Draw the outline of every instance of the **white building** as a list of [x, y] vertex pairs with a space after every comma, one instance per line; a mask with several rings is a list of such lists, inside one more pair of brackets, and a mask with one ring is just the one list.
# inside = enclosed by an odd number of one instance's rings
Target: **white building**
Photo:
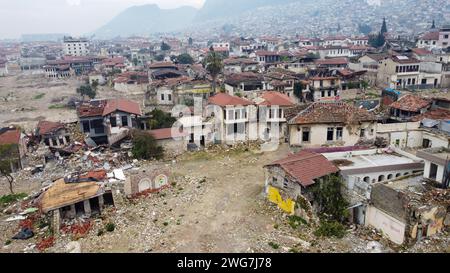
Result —
[[64, 54], [67, 56], [85, 56], [89, 55], [89, 42], [86, 38], [81, 38], [65, 37], [64, 40]]

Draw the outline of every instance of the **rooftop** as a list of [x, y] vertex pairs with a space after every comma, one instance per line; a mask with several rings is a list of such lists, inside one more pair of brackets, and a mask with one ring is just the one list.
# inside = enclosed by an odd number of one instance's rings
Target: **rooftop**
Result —
[[391, 104], [390, 107], [393, 108], [405, 111], [412, 112], [419, 112], [421, 109], [426, 108], [431, 105], [431, 101], [428, 100], [414, 95], [409, 94], [402, 97], [397, 101]]
[[290, 155], [283, 159], [274, 162], [266, 166], [273, 166], [278, 165], [296, 180], [300, 184], [305, 187], [315, 184], [314, 180], [318, 178], [338, 172], [339, 170], [336, 166], [326, 159], [323, 155], [310, 152], [302, 151], [298, 153]]
[[367, 121], [375, 121], [377, 120], [376, 116], [372, 113], [364, 109], [359, 109], [352, 105], [347, 104], [342, 102], [318, 102], [313, 104], [299, 114], [288, 123], [293, 124], [305, 124], [328, 123], [339, 123], [346, 124], [362, 122]]
[[221, 106], [223, 107], [228, 106], [236, 106], [240, 105], [242, 106], [253, 105], [253, 102], [250, 101], [236, 96], [232, 96], [225, 93], [219, 93], [209, 98], [209, 104]]

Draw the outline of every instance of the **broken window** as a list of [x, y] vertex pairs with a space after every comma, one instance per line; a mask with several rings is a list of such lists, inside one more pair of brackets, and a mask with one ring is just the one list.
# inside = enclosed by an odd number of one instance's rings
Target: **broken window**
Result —
[[309, 142], [310, 140], [310, 129], [309, 127], [306, 127], [302, 128], [302, 141], [305, 142]]
[[288, 179], [285, 178], [283, 182], [283, 188], [286, 189], [287, 189], [289, 184]]
[[365, 129], [361, 129], [360, 132], [360, 137], [365, 137]]
[[117, 127], [117, 118], [115, 117], [111, 117], [110, 119], [111, 127]]
[[90, 125], [89, 121], [83, 121], [82, 124], [83, 128], [83, 132], [85, 133], [89, 133], [90, 131]]
[[339, 127], [337, 128], [336, 129], [336, 139], [338, 140], [342, 140], [343, 138], [343, 127]]
[[128, 127], [129, 126], [128, 121], [128, 116], [122, 116], [121, 118], [122, 122], [122, 126], [124, 127]]
[[56, 138], [52, 138], [52, 146], [57, 146], [58, 145], [57, 140]]
[[334, 137], [334, 128], [328, 128], [327, 133], [327, 141], [333, 141]]
[[70, 143], [70, 136], [65, 136], [66, 143]]

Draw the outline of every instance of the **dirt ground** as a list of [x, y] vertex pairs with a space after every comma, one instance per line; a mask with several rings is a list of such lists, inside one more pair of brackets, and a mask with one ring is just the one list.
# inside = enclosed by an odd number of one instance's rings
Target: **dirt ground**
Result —
[[[107, 212], [97, 220], [89, 235], [78, 240], [83, 252], [198, 252], [202, 253], [215, 252], [278, 252], [299, 251], [312, 252], [353, 251], [354, 245], [348, 240], [316, 240], [311, 234], [311, 229], [305, 226], [295, 230], [289, 226], [285, 215], [263, 197], [264, 179], [263, 165], [285, 156], [290, 152], [285, 144], [277, 152], [263, 153], [256, 151], [226, 151], [219, 153], [200, 152], [186, 155], [175, 162], [168, 162], [167, 166], [171, 169], [171, 178], [172, 187], [160, 193], [134, 200], [121, 202], [114, 211]], [[26, 241], [17, 241], [13, 240], [11, 244], [0, 248], [0, 252], [22, 252], [37, 243], [38, 239], [33, 238]], [[3, 222], [7, 215], [0, 217], [1, 240], [5, 242], [18, 231], [17, 222]], [[66, 245], [74, 239], [71, 235], [63, 234], [48, 252], [66, 252]], [[98, 230], [107, 222], [115, 222], [116, 230], [97, 237]], [[268, 243], [277, 244], [278, 248], [271, 247]]]
[[[76, 88], [82, 83], [82, 79], [77, 78], [73, 78], [61, 80], [47, 79], [42, 75], [20, 74], [15, 76], [0, 77], [0, 126], [6, 126], [15, 125], [19, 126], [27, 131], [33, 130], [37, 124], [39, 120], [44, 120], [68, 122], [75, 122], [77, 118], [75, 110], [62, 107], [60, 106], [66, 104], [70, 98], [79, 97], [76, 93]], [[107, 86], [103, 86], [98, 89], [97, 99], [105, 98], [128, 97], [126, 94], [122, 94]]]

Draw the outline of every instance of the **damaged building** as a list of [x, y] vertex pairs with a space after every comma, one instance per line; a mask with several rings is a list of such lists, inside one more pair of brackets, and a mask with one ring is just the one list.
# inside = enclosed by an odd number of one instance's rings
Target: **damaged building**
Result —
[[130, 129], [135, 128], [140, 128], [139, 119], [142, 115], [141, 109], [138, 103], [124, 99], [111, 99], [109, 100], [93, 100], [89, 102], [86, 102], [78, 106], [77, 111], [82, 132], [86, 134], [87, 138], [91, 139], [90, 143], [94, 142], [97, 145], [105, 144], [112, 145], [124, 139], [129, 135]]
[[114, 201], [112, 191], [106, 187], [106, 184], [102, 182], [106, 177], [106, 172], [101, 171], [99, 172], [90, 172], [84, 175], [73, 177], [62, 178], [56, 181], [40, 196], [38, 201], [39, 207], [43, 213], [48, 213], [53, 212], [54, 220], [59, 222], [60, 220], [77, 218], [82, 217], [90, 217], [94, 215], [99, 215], [106, 206], [114, 206]]
[[422, 240], [423, 238], [432, 236], [442, 231], [443, 228], [450, 225], [449, 203], [450, 191], [436, 188], [426, 181], [424, 181], [421, 175], [417, 176], [377, 185], [372, 189], [370, 205], [368, 207], [366, 218], [366, 224], [381, 230], [384, 235], [391, 241], [398, 245], [405, 244], [409, 245]]
[[[339, 170], [336, 166], [329, 161], [323, 155], [306, 151], [302, 151], [298, 153], [290, 155], [283, 159], [274, 162], [265, 166], [265, 192], [269, 200], [273, 203], [277, 204], [279, 208], [290, 214], [298, 214], [307, 220], [313, 216], [308, 214], [314, 206], [313, 198], [308, 190], [311, 186], [319, 183], [329, 175], [337, 174]], [[302, 204], [309, 204], [307, 210]]]

